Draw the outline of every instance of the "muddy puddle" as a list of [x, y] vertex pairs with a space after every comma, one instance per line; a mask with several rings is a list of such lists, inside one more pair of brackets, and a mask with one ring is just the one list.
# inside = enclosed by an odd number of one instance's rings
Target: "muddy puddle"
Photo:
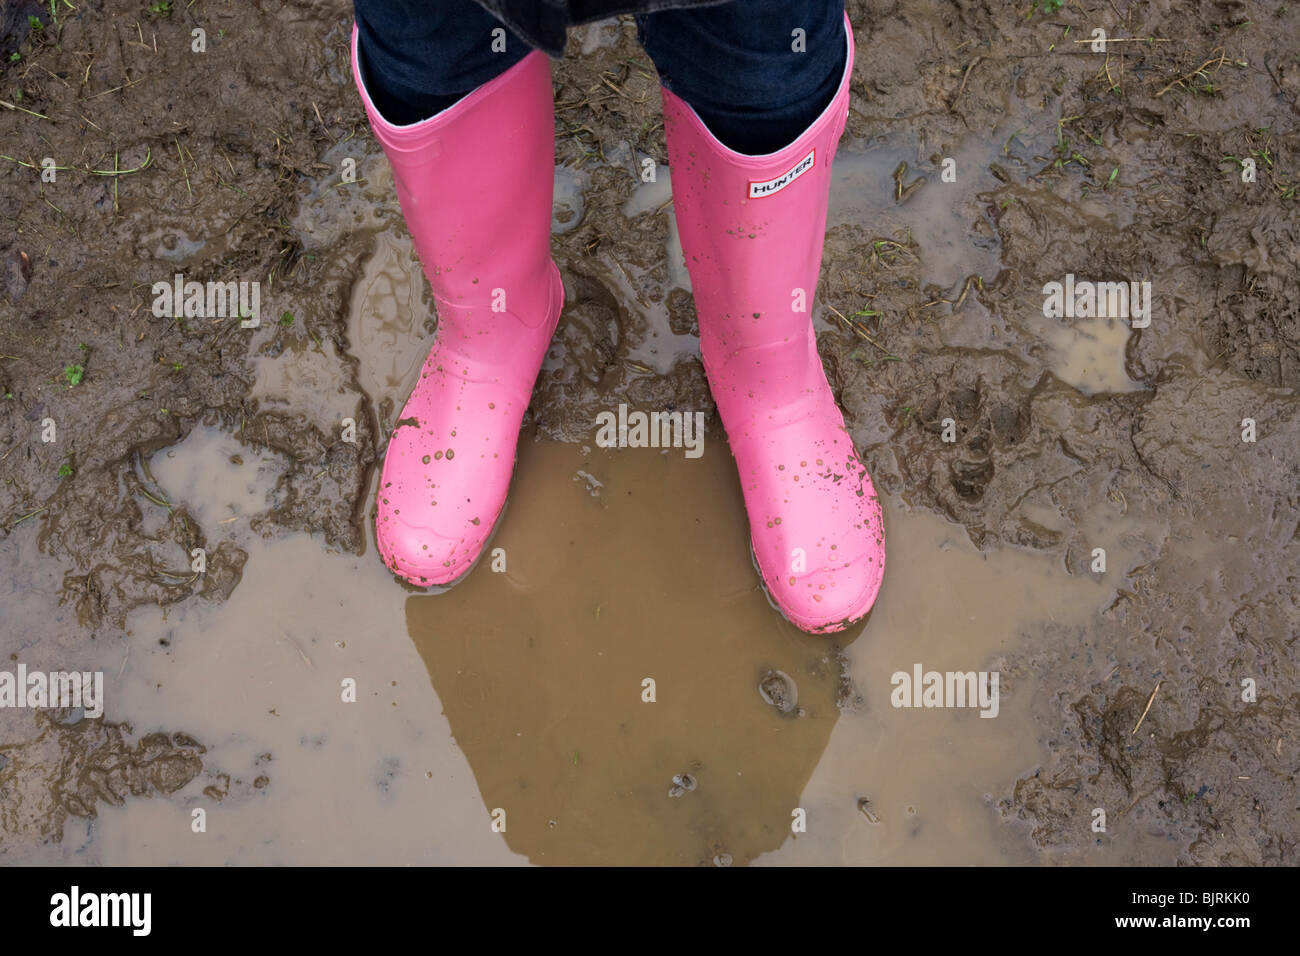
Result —
[[[743, 505], [725, 438], [710, 432], [698, 460], [678, 450], [608, 450], [523, 436], [510, 503], [486, 558], [468, 579], [445, 595], [412, 594], [376, 560], [371, 526], [365, 555], [338, 552], [311, 535], [263, 535], [257, 518], [282, 504], [285, 456], [253, 449], [217, 427], [204, 427], [145, 461], [156, 494], [249, 556], [229, 601], [136, 610], [121, 638], [96, 645], [92, 662], [109, 676], [105, 720], [140, 728], [173, 727], [205, 745], [201, 772], [173, 792], [99, 805], [94, 823], [70, 814], [61, 845], [11, 850], [18, 859], [78, 858], [103, 863], [627, 863], [716, 865], [790, 861], [880, 863], [1026, 861], [1032, 855], [995, 806], [1000, 783], [1032, 767], [1043, 742], [1029, 710], [1035, 679], [1002, 679], [991, 719], [972, 709], [894, 708], [892, 675], [900, 671], [997, 671], [1009, 651], [1031, 647], [1047, 621], [1087, 627], [1116, 582], [1083, 579], [1045, 556], [1012, 550], [980, 554], [960, 527], [888, 498], [889, 582], [866, 627], [833, 639], [804, 635], [771, 610], [750, 562]], [[427, 310], [407, 242], [380, 232], [350, 301], [349, 351], [359, 359], [359, 382], [376, 407], [390, 415], [418, 375]], [[256, 358], [262, 399], [347, 413], [349, 391], [324, 373], [326, 352], [307, 345]], [[145, 524], [162, 520], [163, 507], [141, 498]], [[791, 682], [787, 697], [772, 702], [772, 680]], [[48, 593], [23, 600], [35, 619]], [[195, 810], [206, 812], [206, 833], [192, 832]], [[343, 700], [347, 680], [355, 681], [355, 703]], [[35, 668], [43, 644], [25, 652]]]
[[[143, 462], [156, 496], [247, 555], [239, 585], [227, 601], [137, 609], [121, 637], [92, 644], [88, 662], [109, 677], [105, 721], [176, 729], [204, 745], [201, 770], [176, 790], [99, 806], [93, 823], [71, 813], [60, 845], [10, 849], [18, 859], [81, 859], [102, 863], [647, 863], [652, 864], [1026, 862], [1034, 855], [996, 805], [1001, 787], [1041, 759], [1044, 743], [1031, 709], [1041, 676], [1002, 674], [989, 719], [976, 708], [897, 708], [890, 703], [896, 671], [999, 671], [1010, 654], [1031, 651], [1050, 625], [1087, 630], [1114, 595], [1119, 575], [1075, 575], [1049, 556], [1012, 549], [978, 552], [961, 527], [888, 498], [889, 581], [867, 625], [833, 639], [802, 634], [770, 608], [750, 562], [743, 505], [725, 438], [710, 432], [698, 460], [678, 450], [608, 450], [523, 436], [509, 507], [483, 563], [446, 595], [413, 594], [375, 558], [371, 524], [362, 556], [331, 549], [316, 536], [261, 534], [258, 517], [283, 504], [286, 457], [205, 426]], [[348, 348], [359, 361], [359, 383], [376, 407], [391, 415], [419, 372], [427, 312], [408, 242], [380, 232], [351, 297]], [[329, 375], [328, 349], [306, 344], [255, 359], [261, 400], [311, 407], [329, 417], [354, 412], [350, 392]], [[29, 610], [34, 632], [50, 590], [17, 580], [5, 604]], [[773, 679], [790, 682], [787, 713], [763, 696]], [[58, 649], [37, 638], [21, 653], [32, 668]], [[152, 527], [170, 510], [141, 497], [142, 521]], [[194, 811], [204, 811], [206, 832], [193, 833]]]
[[[1055, 127], [1028, 111], [1023, 101], [1011, 100], [1006, 115], [988, 130], [964, 135], [948, 148], [937, 147], [925, 155], [926, 139], [915, 145], [910, 138], [880, 134], [869, 146], [849, 143], [837, 153], [827, 228], [866, 229], [872, 233], [874, 250], [888, 254], [894, 242], [921, 252], [915, 276], [927, 295], [921, 310], [938, 325], [936, 338], [946, 349], [1002, 350], [1037, 368], [1048, 367], [1055, 377], [1086, 394], [1140, 390], [1143, 386], [1128, 376], [1126, 351], [1133, 331], [1126, 319], [1100, 318], [1043, 319], [1041, 293], [1031, 289], [1017, 299], [1014, 308], [992, 310], [981, 300], [983, 287], [996, 285], [1004, 268], [999, 239], [989, 220], [988, 210], [1010, 202], [1002, 189], [1016, 165], [1009, 156], [1013, 144], [1030, 157], [1046, 151]], [[1094, 233], [1119, 233], [1127, 226], [1132, 214], [1085, 196], [1072, 203], [1070, 213], [1086, 220]], [[1060, 204], [1047, 188], [1026, 183], [1011, 190], [1020, 201], [1053, 206]], [[865, 314], [876, 319], [881, 313], [867, 300]]]
[[[1041, 743], [1029, 711], [1035, 680], [1002, 680], [995, 718], [974, 710], [900, 709], [889, 704], [895, 670], [996, 671], [1006, 652], [1033, 644], [1044, 622], [1085, 623], [1111, 592], [1105, 583], [1076, 579], [1042, 555], [976, 552], [959, 527], [889, 501], [890, 584], [863, 632], [833, 640], [801, 634], [770, 609], [748, 558], [743, 507], [726, 443], [713, 436], [697, 461], [674, 451], [592, 449], [524, 438], [509, 508], [492, 545], [499, 572], [485, 562], [459, 587], [437, 596], [408, 593], [373, 556], [333, 552], [312, 536], [261, 537], [249, 520], [274, 503], [279, 462], [252, 455], [218, 429], [201, 429], [151, 461], [151, 472], [171, 501], [248, 552], [241, 583], [228, 602], [136, 611], [123, 638], [96, 648], [87, 660], [107, 673], [105, 720], [139, 728], [174, 727], [205, 743], [202, 774], [167, 796], [100, 807], [92, 827], [72, 819], [63, 845], [40, 852], [102, 863], [714, 863], [783, 862], [965, 863], [1027, 860], [1021, 841], [999, 819], [993, 797], [999, 782], [1032, 766]], [[763, 698], [758, 685], [777, 670], [794, 681], [794, 709], [786, 714]], [[32, 669], [47, 660], [39, 640], [21, 654]], [[191, 832], [194, 810], [206, 811], [206, 833]], [[356, 703], [343, 701], [345, 679], [356, 682]], [[791, 833], [797, 810], [806, 814], [806, 832]], [[494, 832], [492, 811], [504, 811], [505, 832]]]

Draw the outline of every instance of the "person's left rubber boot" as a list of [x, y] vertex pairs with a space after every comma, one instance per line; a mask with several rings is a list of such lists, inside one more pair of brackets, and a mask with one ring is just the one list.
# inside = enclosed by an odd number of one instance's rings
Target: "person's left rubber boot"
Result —
[[745, 155], [723, 146], [689, 105], [665, 88], [661, 90], [676, 220], [695, 298], [704, 366], [741, 478], [755, 562], [770, 597], [790, 622], [809, 633], [837, 632], [862, 619], [873, 606], [883, 578], [885, 555], [881, 508], [873, 486], [835, 402], [817, 350], [810, 309], [821, 264], [833, 157], [846, 120], [853, 59], [852, 31], [845, 16], [846, 65], [835, 96], [823, 112], [791, 145], [768, 155]]

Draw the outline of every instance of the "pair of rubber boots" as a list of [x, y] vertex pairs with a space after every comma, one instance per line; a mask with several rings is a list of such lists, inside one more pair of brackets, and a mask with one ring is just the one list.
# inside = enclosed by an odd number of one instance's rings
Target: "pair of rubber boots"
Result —
[[[537, 51], [445, 110], [413, 126], [393, 126], [378, 113], [362, 81], [354, 30], [353, 70], [370, 122], [392, 165], [400, 205], [435, 298], [438, 324], [435, 342], [389, 442], [379, 487], [376, 530], [379, 549], [391, 571], [419, 586], [451, 586], [468, 572], [481, 554], [505, 505], [521, 422], [562, 308], [563, 284], [550, 254], [554, 152], [553, 99], [548, 59]], [[809, 314], [821, 264], [832, 160], [846, 120], [853, 55], [852, 33], [846, 16], [847, 62], [836, 95], [822, 114], [793, 144], [761, 157], [737, 153], [720, 144], [686, 103], [664, 88], [662, 98], [676, 219], [695, 298], [704, 368], [738, 468], [749, 520], [753, 556], [769, 597], [788, 620], [807, 632], [837, 632], [866, 616], [882, 581], [885, 557], [880, 503], [827, 383]]]

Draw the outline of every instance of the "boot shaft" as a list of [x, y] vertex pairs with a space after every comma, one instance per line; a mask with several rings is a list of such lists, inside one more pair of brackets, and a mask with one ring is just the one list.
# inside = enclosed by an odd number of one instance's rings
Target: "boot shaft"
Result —
[[745, 155], [729, 149], [714, 137], [692, 108], [668, 89], [661, 90], [676, 218], [695, 297], [706, 366], [717, 367], [742, 350], [766, 348], [779, 341], [801, 346], [810, 339], [810, 317], [823, 249], [832, 162], [846, 121], [853, 59], [853, 39], [845, 17], [846, 62], [836, 94], [818, 118], [786, 148], [764, 155]]
[[554, 166], [553, 98], [548, 60], [537, 51], [433, 117], [404, 127], [391, 124], [379, 114], [364, 84], [358, 33], [354, 26], [352, 42], [353, 73], [372, 128], [392, 167], [397, 195], [416, 250], [434, 292], [442, 325], [454, 310], [468, 320], [507, 313], [531, 329], [545, 321], [551, 283], [550, 236]]

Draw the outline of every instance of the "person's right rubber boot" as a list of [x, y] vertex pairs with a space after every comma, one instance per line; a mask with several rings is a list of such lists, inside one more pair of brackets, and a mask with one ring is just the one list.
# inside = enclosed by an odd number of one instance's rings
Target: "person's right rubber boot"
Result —
[[847, 118], [854, 50], [849, 18], [844, 17], [845, 64], [835, 96], [810, 126], [782, 149], [763, 155], [740, 154], [723, 145], [687, 103], [665, 88], [662, 94], [675, 214], [697, 310], [703, 364], [741, 479], [755, 562], [770, 598], [790, 621], [807, 632], [838, 632], [862, 620], [874, 604], [883, 578], [885, 559], [883, 520], [877, 494], [830, 389], [817, 348], [810, 309], [822, 259], [833, 157]]
[[388, 443], [378, 494], [376, 534], [381, 555], [390, 569], [417, 586], [450, 586], [466, 574], [480, 555], [504, 507], [513, 468], [520, 425], [563, 304], [563, 286], [549, 249], [554, 161], [553, 95], [547, 57], [536, 51], [435, 116], [408, 126], [393, 126], [381, 116], [366, 90], [355, 27], [352, 47], [354, 76], [372, 127], [391, 164], [402, 212], [437, 303], [437, 337]]

